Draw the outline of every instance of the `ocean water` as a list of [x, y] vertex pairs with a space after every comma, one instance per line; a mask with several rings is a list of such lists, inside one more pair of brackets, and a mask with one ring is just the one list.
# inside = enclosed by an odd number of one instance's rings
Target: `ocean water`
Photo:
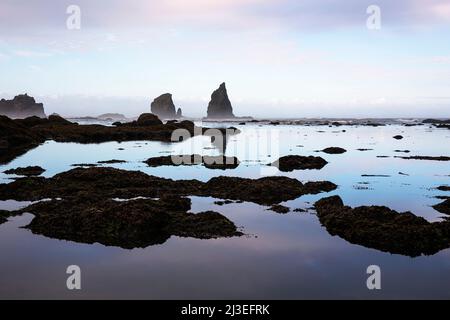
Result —
[[[358, 298], [450, 298], [450, 249], [443, 250], [432, 256], [410, 257], [387, 253], [348, 242], [340, 237], [330, 235], [313, 212], [280, 214], [270, 211], [267, 207], [250, 203], [215, 205], [216, 199], [208, 197], [192, 197], [192, 212], [212, 210], [222, 213], [240, 227], [246, 236], [206, 240], [172, 237], [165, 244], [130, 250], [98, 244], [86, 244], [59, 240], [33, 234], [23, 227], [33, 219], [31, 213], [11, 218], [0, 227], [0, 298], [52, 298], [75, 299], [87, 298], [156, 299], [247, 299]], [[435, 189], [441, 185], [450, 185], [450, 162], [406, 160], [394, 156], [450, 156], [450, 130], [419, 126], [388, 125], [380, 127], [358, 126], [329, 127], [325, 126], [262, 125], [257, 124], [234, 125], [242, 132], [228, 139], [225, 150], [206, 137], [198, 137], [176, 144], [145, 141], [93, 144], [59, 143], [49, 141], [0, 167], [0, 183], [9, 183], [12, 176], [2, 173], [7, 169], [38, 164], [46, 170], [44, 176], [48, 177], [73, 168], [72, 164], [89, 163], [113, 159], [126, 160], [126, 163], [105, 165], [128, 170], [139, 170], [152, 175], [175, 179], [197, 179], [206, 181], [215, 176], [223, 175], [256, 178], [272, 174], [283, 175], [305, 181], [329, 180], [339, 186], [334, 192], [305, 196], [281, 204], [292, 208], [310, 208], [317, 199], [338, 194], [347, 206], [384, 205], [401, 212], [410, 211], [431, 221], [439, 221], [443, 215], [430, 207], [442, 201], [434, 197], [450, 195]], [[155, 156], [198, 153], [206, 155], [219, 155], [223, 150], [227, 156], [236, 156], [242, 161], [238, 168], [226, 171], [206, 169], [202, 166], [158, 167], [150, 168], [142, 161]], [[299, 170], [287, 173], [274, 172], [266, 166], [282, 155], [319, 155], [329, 162], [322, 170]], [[82, 273], [82, 290], [72, 292], [66, 288], [66, 267], [74, 264], [80, 266]], [[382, 272], [382, 289], [373, 291], [366, 288], [368, 265], [379, 265]], [[316, 151], [333, 145], [347, 149], [346, 154], [330, 155]], [[29, 204], [9, 200], [0, 202], [0, 209], [12, 210]], [[405, 137], [401, 140], [392, 139], [399, 134]], [[408, 154], [394, 150], [410, 150]]]

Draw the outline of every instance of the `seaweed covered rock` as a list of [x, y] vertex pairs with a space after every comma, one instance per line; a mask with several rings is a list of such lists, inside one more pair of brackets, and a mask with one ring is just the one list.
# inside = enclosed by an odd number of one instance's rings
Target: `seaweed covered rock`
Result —
[[316, 211], [321, 223], [331, 235], [336, 235], [352, 243], [387, 252], [405, 255], [413, 257], [423, 255], [431, 255], [450, 246], [450, 221], [435, 222], [431, 223], [421, 217], [417, 216], [410, 212], [400, 213], [383, 206], [364, 206], [353, 208], [345, 206], [339, 195], [318, 200], [315, 204]]
[[162, 125], [163, 123], [158, 117], [157, 115], [149, 113], [145, 113], [140, 115], [136, 122], [138, 126], [151, 126]]
[[450, 215], [450, 198], [448, 199], [447, 199], [443, 202], [433, 206], [434, 209], [440, 212], [445, 214]]
[[202, 156], [198, 154], [194, 154], [190, 155], [180, 155], [162, 156], [150, 158], [143, 162], [151, 167], [166, 166], [183, 166], [198, 165], [203, 164], [206, 168], [211, 169], [220, 169], [224, 170], [229, 169], [234, 169], [239, 166], [240, 162], [236, 157], [218, 156]]
[[297, 170], [318, 169], [322, 169], [328, 162], [324, 159], [320, 157], [291, 155], [289, 156], [285, 156], [281, 157], [270, 165], [277, 167], [280, 171], [287, 172]]
[[342, 154], [348, 151], [344, 149], [339, 147], [329, 147], [322, 150], [322, 152], [329, 154]]
[[37, 234], [41, 234], [48, 237], [86, 243], [93, 243], [97, 242], [106, 245], [127, 248], [146, 247], [151, 245], [164, 243], [171, 235], [207, 239], [212, 238], [237, 236], [241, 235], [231, 221], [217, 212], [203, 212], [195, 214], [187, 212], [190, 208], [190, 200], [186, 198], [163, 197], [157, 200], [147, 199], [140, 199], [125, 201], [118, 201], [110, 199], [97, 199], [91, 197], [81, 198], [70, 198], [65, 199], [39, 202], [21, 210], [32, 213], [36, 216], [26, 228]]
[[4, 173], [7, 174], [12, 174], [24, 176], [38, 176], [42, 174], [42, 173], [46, 171], [42, 168], [38, 166], [30, 166], [26, 167], [21, 167], [13, 169], [6, 170]]

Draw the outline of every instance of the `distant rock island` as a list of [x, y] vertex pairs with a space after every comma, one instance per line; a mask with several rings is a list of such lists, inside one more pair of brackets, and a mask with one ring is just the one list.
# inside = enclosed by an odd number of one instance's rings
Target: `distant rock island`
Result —
[[98, 116], [97, 115], [97, 119], [103, 120], [106, 121], [120, 121], [127, 120], [126, 116], [122, 114], [116, 113], [104, 113], [106, 114], [102, 114]]
[[229, 100], [225, 83], [222, 83], [218, 89], [213, 92], [211, 96], [211, 100], [209, 103], [207, 111], [207, 119], [226, 119], [235, 118], [230, 100]]
[[151, 104], [151, 112], [159, 117], [163, 119], [173, 119], [178, 118], [182, 116], [182, 112], [180, 108], [176, 111], [176, 109], [172, 99], [172, 94], [168, 93], [165, 93], [158, 97], [154, 99], [154, 100]]
[[34, 97], [28, 96], [25, 92], [25, 94], [15, 96], [14, 99], [10, 100], [0, 99], [0, 115], [4, 115], [10, 118], [25, 118], [35, 116], [42, 118], [46, 117], [42, 103], [36, 103]]

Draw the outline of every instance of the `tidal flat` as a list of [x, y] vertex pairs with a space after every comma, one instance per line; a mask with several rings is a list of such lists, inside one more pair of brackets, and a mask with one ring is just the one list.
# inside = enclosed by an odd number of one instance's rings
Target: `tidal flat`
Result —
[[[435, 232], [428, 232], [429, 225], [446, 226], [445, 204], [449, 197], [450, 173], [450, 130], [427, 124], [413, 125], [397, 122], [373, 125], [340, 123], [331, 124], [272, 121], [243, 123], [195, 122], [196, 127], [235, 127], [240, 130], [221, 147], [208, 136], [197, 136], [179, 143], [149, 140], [91, 143], [45, 141], [0, 167], [0, 220], [0, 251], [2, 258], [0, 278], [0, 298], [18, 298], [231, 299], [371, 298], [448, 298], [450, 242], [439, 228], [439, 243], [430, 250], [426, 246], [430, 233], [436, 241]], [[385, 206], [388, 218], [409, 211], [428, 231], [417, 233], [410, 233], [401, 218], [394, 226], [362, 230], [357, 218], [338, 226], [331, 218], [341, 215], [327, 216], [314, 204], [320, 200], [338, 195], [350, 215], [358, 214], [359, 207]], [[141, 213], [156, 207], [169, 214], [157, 222], [164, 226], [162, 235], [149, 227], [157, 220], [143, 220], [138, 234], [134, 228], [123, 230], [115, 225], [103, 228], [107, 220], [101, 220], [97, 230], [94, 222], [75, 229], [77, 212], [106, 211], [115, 218], [123, 219], [131, 209]], [[145, 161], [165, 156], [195, 154], [212, 157], [236, 157], [235, 165], [220, 169], [211, 169], [201, 163], [187, 166], [158, 165], [150, 166]], [[281, 170], [271, 165], [286, 156], [321, 158], [319, 166], [295, 165], [292, 170]], [[67, 265], [78, 264], [83, 271], [83, 289], [76, 293], [66, 290]], [[375, 264], [383, 269], [383, 290], [375, 292], [366, 289], [366, 267]], [[97, 184], [83, 189], [63, 177], [94, 177], [98, 174]], [[27, 177], [4, 173], [10, 169], [40, 167], [40, 175]], [[358, 232], [367, 230], [387, 232], [382, 245], [373, 237], [364, 237]], [[365, 217], [363, 227], [370, 228], [377, 222], [376, 217]], [[338, 153], [316, 152], [338, 147], [347, 151]], [[141, 184], [132, 179], [126, 183], [130, 171], [141, 179]], [[282, 182], [271, 191], [265, 181]], [[408, 157], [399, 157], [398, 150], [409, 150]], [[189, 219], [169, 220], [189, 212]], [[117, 174], [113, 185], [108, 179], [111, 173]], [[87, 242], [82, 232], [92, 229]], [[168, 190], [178, 198], [164, 198]], [[216, 181], [216, 188], [208, 188], [209, 181]], [[129, 238], [116, 238], [126, 233]]]

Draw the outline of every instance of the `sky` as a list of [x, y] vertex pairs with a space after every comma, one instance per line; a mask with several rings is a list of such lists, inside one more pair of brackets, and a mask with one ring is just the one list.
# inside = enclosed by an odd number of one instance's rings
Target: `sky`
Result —
[[[450, 117], [450, 0], [157, 0], [59, 0], [0, 0], [0, 97], [8, 99], [25, 92], [43, 102], [47, 115], [55, 112], [65, 116], [82, 116], [116, 112], [131, 116], [149, 111], [151, 101], [162, 93], [172, 92], [175, 105], [182, 108], [184, 115], [194, 117], [205, 116], [210, 95], [222, 82], [226, 82], [230, 99], [237, 116], [294, 118], [309, 117]], [[79, 29], [67, 28], [73, 20], [73, 11], [66, 12], [71, 4], [80, 8]], [[381, 15], [374, 16], [367, 7], [376, 5]], [[379, 23], [379, 28], [368, 27], [367, 20]]]

